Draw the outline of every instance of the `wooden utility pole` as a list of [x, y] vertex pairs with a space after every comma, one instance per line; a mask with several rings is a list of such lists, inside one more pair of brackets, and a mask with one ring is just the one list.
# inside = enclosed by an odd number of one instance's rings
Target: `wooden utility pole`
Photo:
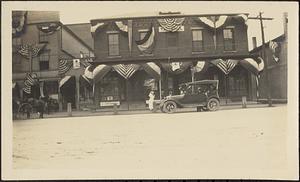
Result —
[[268, 66], [268, 55], [266, 53], [265, 42], [264, 29], [263, 24], [263, 20], [273, 20], [273, 18], [263, 18], [262, 16], [262, 12], [259, 12], [259, 16], [257, 17], [248, 17], [248, 19], [255, 19], [260, 21], [261, 30], [262, 40], [262, 55], [263, 59], [265, 62], [265, 67], [266, 83], [267, 92], [268, 106], [271, 107], [272, 105], [272, 103], [271, 94], [269, 81]]

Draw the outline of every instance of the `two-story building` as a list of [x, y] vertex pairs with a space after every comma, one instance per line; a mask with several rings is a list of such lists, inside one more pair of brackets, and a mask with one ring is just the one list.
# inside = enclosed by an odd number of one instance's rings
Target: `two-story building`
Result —
[[[78, 92], [85, 83], [84, 79], [79, 79], [83, 72], [85, 67], [81, 63], [81, 58], [79, 67], [75, 67], [78, 58], [86, 57], [93, 57], [93, 49], [69, 28], [60, 22], [59, 12], [53, 11], [12, 11], [12, 36], [13, 34], [12, 45], [13, 49], [12, 56], [13, 65], [12, 69], [13, 87], [13, 97], [16, 99], [22, 99], [25, 97], [32, 97], [37, 98], [40, 96], [48, 96], [59, 101], [60, 105], [60, 110], [66, 107], [67, 103], [71, 102], [74, 107], [79, 108], [79, 103], [83, 92]], [[38, 80], [38, 83], [31, 82], [31, 76]]]
[[[165, 96], [171, 94], [179, 94], [179, 84], [195, 80], [212, 79], [219, 80], [219, 96], [229, 101], [240, 100], [242, 96], [246, 96], [249, 100], [256, 99], [256, 94], [255, 87], [256, 83], [255, 76], [247, 64], [253, 61], [257, 69], [261, 59], [250, 56], [248, 48], [247, 25], [247, 20], [248, 14], [216, 14], [205, 15], [201, 14], [193, 15], [183, 15], [179, 13], [161, 13], [155, 16], [128, 17], [105, 19], [97, 19], [91, 20], [91, 31], [94, 40], [95, 62], [103, 71], [98, 71], [99, 79], [94, 80], [94, 90], [96, 106], [104, 106], [114, 102], [125, 108], [138, 108], [145, 107], [144, 103], [148, 98], [149, 90], [155, 90], [156, 99], [160, 99]], [[240, 64], [241, 60], [245, 60], [246, 64]], [[86, 71], [90, 73], [94, 71], [91, 69]]]

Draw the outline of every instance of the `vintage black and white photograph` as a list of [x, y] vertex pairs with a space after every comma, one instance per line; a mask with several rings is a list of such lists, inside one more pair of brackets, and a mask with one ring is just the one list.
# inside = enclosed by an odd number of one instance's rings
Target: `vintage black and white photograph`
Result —
[[2, 13], [2, 72], [2, 109], [1, 120], [2, 146], [2, 161], [3, 179], [203, 179], [281, 179], [298, 180], [298, 123], [297, 118], [298, 86], [298, 4], [294, 2], [238, 2], [156, 1], [76, 2], [29, 2], [1, 2]]

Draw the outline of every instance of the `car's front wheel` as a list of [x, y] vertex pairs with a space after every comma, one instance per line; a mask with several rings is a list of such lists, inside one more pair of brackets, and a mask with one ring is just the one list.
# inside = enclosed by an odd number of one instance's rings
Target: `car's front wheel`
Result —
[[175, 112], [177, 108], [177, 104], [173, 101], [166, 101], [163, 106], [163, 111], [167, 113], [174, 113]]
[[215, 111], [219, 109], [219, 105], [220, 105], [219, 101], [215, 98], [211, 98], [211, 100], [210, 98], [207, 104], [207, 109], [210, 111]]

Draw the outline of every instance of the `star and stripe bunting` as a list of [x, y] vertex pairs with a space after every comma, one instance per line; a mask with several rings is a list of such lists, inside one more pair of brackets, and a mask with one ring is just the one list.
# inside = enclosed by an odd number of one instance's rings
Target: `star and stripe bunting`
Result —
[[[18, 53], [25, 57], [25, 58], [29, 59], [29, 53], [30, 45], [26, 44], [22, 44], [22, 46], [21, 44], [18, 50]], [[33, 58], [38, 56], [41, 50], [45, 48], [46, 46], [46, 44], [37, 44], [32, 46], [32, 50], [31, 55]]]
[[122, 76], [126, 79], [129, 79], [140, 67], [140, 65], [136, 64], [117, 64], [119, 65], [114, 65], [113, 67], [115, 71], [116, 71]]
[[142, 68], [150, 75], [154, 77], [154, 78], [159, 80], [161, 76], [161, 70], [159, 66], [153, 62], [147, 62], [149, 63], [142, 64]]
[[158, 22], [161, 27], [165, 30], [171, 32], [175, 32], [179, 30], [183, 23], [185, 19], [186, 18], [164, 18], [162, 19], [157, 19]]
[[154, 47], [154, 43], [155, 31], [153, 26], [151, 24], [151, 29], [150, 27], [144, 38], [138, 41], [136, 41], [137, 46], [140, 51], [144, 53], [148, 53], [148, 54], [152, 53]]
[[27, 15], [27, 11], [12, 11], [12, 35], [13, 37], [17, 37], [21, 35], [25, 31], [26, 27]]
[[107, 24], [102, 23], [98, 23], [94, 25], [91, 25], [91, 33], [94, 38], [95, 35], [100, 29], [102, 27]]
[[251, 58], [246, 58], [242, 60], [241, 59], [239, 64], [249, 71], [255, 75], [258, 75], [263, 71], [264, 67], [264, 60], [260, 57], [259, 57], [255, 59]]
[[55, 22], [51, 23], [45, 23], [37, 25], [38, 30], [44, 33], [48, 34], [52, 34], [56, 31], [60, 29], [60, 24]]
[[30, 94], [31, 92], [31, 87], [38, 83], [37, 79], [37, 75], [32, 73], [27, 73], [27, 74], [24, 81], [24, 85], [25, 85], [23, 89], [23, 90], [25, 93]]
[[118, 27], [120, 31], [125, 32], [127, 33], [128, 31], [128, 25], [123, 24], [123, 22], [121, 21], [115, 21], [116, 26]]
[[74, 63], [68, 60], [59, 60], [59, 64], [58, 71], [60, 75], [64, 74], [72, 68], [73, 64]]
[[198, 61], [196, 65], [191, 67], [191, 71], [194, 73], [199, 72], [203, 71], [202, 72], [206, 70], [208, 66], [207, 65], [205, 61]]
[[177, 62], [165, 63], [161, 63], [162, 68], [166, 71], [173, 74], [179, 74], [185, 71], [186, 69], [191, 67], [192, 63], [193, 62], [189, 61], [187, 62]]
[[232, 69], [236, 66], [239, 61], [237, 60], [227, 59], [229, 60], [216, 59], [214, 60], [212, 60], [211, 63], [218, 67], [221, 71], [227, 75], [229, 74]]

